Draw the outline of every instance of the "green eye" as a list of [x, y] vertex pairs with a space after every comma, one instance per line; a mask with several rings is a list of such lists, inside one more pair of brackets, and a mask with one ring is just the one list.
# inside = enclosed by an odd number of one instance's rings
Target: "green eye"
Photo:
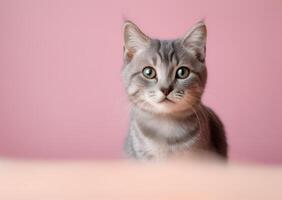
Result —
[[156, 72], [153, 67], [148, 66], [144, 68], [142, 72], [144, 76], [145, 77], [149, 79], [152, 79], [156, 77]]
[[190, 70], [186, 67], [181, 67], [177, 70], [176, 74], [176, 78], [179, 79], [184, 79], [188, 77], [190, 73]]

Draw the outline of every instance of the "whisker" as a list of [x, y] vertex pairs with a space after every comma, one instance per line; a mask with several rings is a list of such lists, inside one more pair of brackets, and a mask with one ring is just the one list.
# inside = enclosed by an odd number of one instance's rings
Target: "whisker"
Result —
[[196, 116], [198, 123], [200, 131], [200, 136], [202, 133], [202, 128], [200, 119], [198, 115], [193, 106], [191, 107], [193, 108], [191, 108], [193, 112]]

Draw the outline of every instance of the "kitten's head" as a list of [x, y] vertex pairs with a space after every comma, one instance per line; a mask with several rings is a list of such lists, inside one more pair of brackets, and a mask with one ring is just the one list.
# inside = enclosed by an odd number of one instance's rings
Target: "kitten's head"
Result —
[[126, 21], [124, 25], [124, 60], [123, 77], [129, 100], [136, 106], [143, 110], [159, 114], [174, 114], [192, 110], [200, 103], [202, 94], [205, 86], [207, 76], [205, 62], [205, 51], [207, 30], [203, 21], [199, 22], [182, 38], [171, 40], [164, 40], [152, 39], [146, 35], [132, 22]]

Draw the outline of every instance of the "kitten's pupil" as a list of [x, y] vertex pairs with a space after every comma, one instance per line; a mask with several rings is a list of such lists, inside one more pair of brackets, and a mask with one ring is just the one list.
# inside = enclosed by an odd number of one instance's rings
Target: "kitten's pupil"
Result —
[[155, 70], [151, 67], [149, 66], [145, 67], [143, 70], [143, 74], [146, 78], [151, 79], [155, 78], [156, 74]]
[[176, 78], [180, 79], [184, 79], [188, 77], [190, 71], [189, 70], [187, 67], [181, 67], [177, 70], [176, 74]]

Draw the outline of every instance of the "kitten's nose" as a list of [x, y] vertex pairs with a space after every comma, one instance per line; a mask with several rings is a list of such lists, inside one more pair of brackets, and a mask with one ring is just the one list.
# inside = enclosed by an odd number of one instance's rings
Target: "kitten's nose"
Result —
[[171, 86], [169, 87], [164, 87], [160, 88], [160, 89], [165, 96], [168, 96], [171, 92], [173, 89]]

